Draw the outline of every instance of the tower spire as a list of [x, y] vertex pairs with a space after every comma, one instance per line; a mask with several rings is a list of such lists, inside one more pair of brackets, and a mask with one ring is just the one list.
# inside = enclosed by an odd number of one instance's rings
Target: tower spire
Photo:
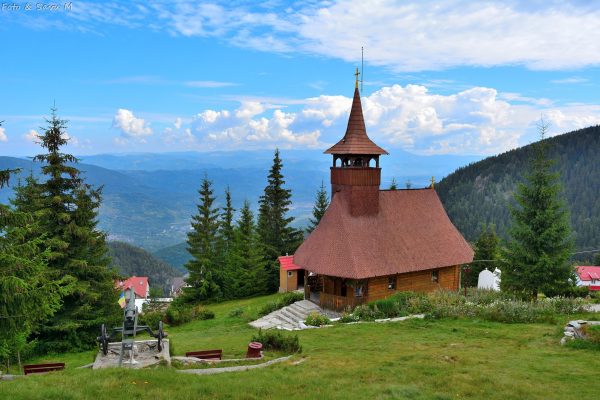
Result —
[[358, 77], [360, 74], [358, 67], [356, 69], [355, 75], [354, 73], [356, 79], [355, 80], [355, 89], [358, 89], [359, 88], [358, 81], [359, 83]]

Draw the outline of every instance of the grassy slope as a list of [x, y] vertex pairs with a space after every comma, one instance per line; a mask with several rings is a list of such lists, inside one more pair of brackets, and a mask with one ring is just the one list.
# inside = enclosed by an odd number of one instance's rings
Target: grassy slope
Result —
[[[400, 323], [347, 325], [299, 332], [303, 353], [292, 360], [306, 358], [305, 362], [295, 366], [291, 362], [253, 371], [207, 376], [190, 376], [162, 368], [151, 370], [78, 370], [73, 367], [91, 362], [93, 352], [51, 357], [47, 359], [65, 361], [69, 367], [67, 371], [0, 383], [0, 398], [23, 399], [64, 399], [89, 398], [100, 399], [129, 398], [238, 398], [253, 399], [276, 398], [299, 399], [314, 398], [433, 399], [468, 398], [505, 399], [512, 398], [535, 399], [564, 398], [593, 398], [600, 389], [597, 379], [598, 353], [562, 348], [558, 343], [561, 333], [559, 326], [541, 324], [515, 325], [462, 320], [421, 321], [414, 320]], [[189, 350], [223, 348], [225, 358], [242, 356], [253, 331], [242, 318], [227, 317], [230, 310], [241, 306], [246, 308], [248, 314], [254, 314], [271, 296], [211, 306], [216, 314], [216, 320], [195, 322], [169, 330], [178, 355]]]

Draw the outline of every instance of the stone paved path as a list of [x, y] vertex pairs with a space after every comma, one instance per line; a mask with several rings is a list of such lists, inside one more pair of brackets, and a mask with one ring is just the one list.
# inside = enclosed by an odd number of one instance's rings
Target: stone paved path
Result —
[[297, 330], [306, 328], [303, 323], [308, 315], [314, 312], [326, 315], [330, 318], [335, 318], [339, 316], [337, 313], [323, 310], [317, 305], [307, 300], [301, 300], [281, 309], [275, 311], [261, 318], [250, 323], [252, 327], [264, 329], [272, 329], [272, 328], [288, 330]]
[[218, 368], [198, 369], [188, 369], [178, 370], [177, 372], [190, 374], [205, 375], [209, 375], [230, 372], [243, 371], [260, 368], [263, 368], [273, 364], [282, 362], [287, 360], [293, 356], [287, 356], [265, 362], [261, 364], [250, 365], [244, 366], [239, 366]]

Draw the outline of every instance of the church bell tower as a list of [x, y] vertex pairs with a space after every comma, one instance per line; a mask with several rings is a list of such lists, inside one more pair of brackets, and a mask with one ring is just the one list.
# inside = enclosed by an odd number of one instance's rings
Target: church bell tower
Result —
[[379, 156], [389, 153], [377, 145], [367, 136], [358, 86], [358, 77], [359, 73], [357, 67], [354, 96], [346, 132], [343, 138], [324, 153], [333, 155], [333, 162], [331, 173], [332, 197], [340, 193], [344, 193], [348, 196], [351, 216], [365, 216], [378, 214], [379, 208], [379, 189], [381, 177], [381, 169], [379, 165]]

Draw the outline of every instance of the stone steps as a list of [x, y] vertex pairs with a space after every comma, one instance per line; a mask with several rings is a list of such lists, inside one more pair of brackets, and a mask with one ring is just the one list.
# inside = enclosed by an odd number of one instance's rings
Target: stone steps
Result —
[[325, 314], [325, 313], [318, 305], [306, 300], [302, 300], [275, 311], [257, 320], [250, 323], [250, 325], [256, 328], [267, 329], [278, 328], [276, 329], [296, 330], [300, 329], [300, 324], [303, 323], [308, 315], [314, 312]]

